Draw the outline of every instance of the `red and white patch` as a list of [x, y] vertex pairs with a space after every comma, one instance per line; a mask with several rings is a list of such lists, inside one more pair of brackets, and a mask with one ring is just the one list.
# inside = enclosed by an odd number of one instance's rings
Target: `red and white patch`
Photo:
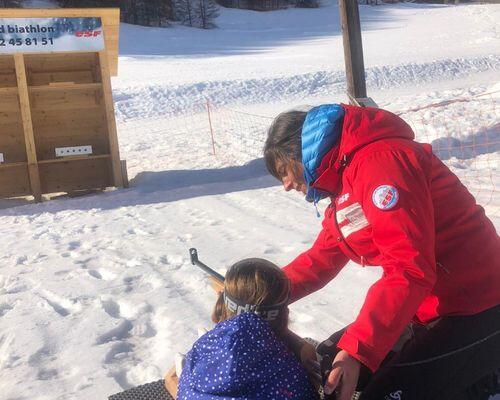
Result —
[[360, 204], [358, 203], [354, 203], [343, 209], [336, 211], [336, 217], [337, 223], [343, 236], [346, 238], [350, 235], [368, 226], [369, 224], [364, 213]]
[[399, 193], [396, 187], [389, 185], [381, 185], [375, 189], [372, 195], [372, 200], [375, 206], [382, 210], [388, 210], [394, 208], [398, 202], [399, 198]]

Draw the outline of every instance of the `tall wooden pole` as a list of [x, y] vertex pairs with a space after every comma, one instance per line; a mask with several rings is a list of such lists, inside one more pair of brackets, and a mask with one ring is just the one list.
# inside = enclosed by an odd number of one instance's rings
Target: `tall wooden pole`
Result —
[[345, 60], [347, 81], [347, 87], [349, 95], [354, 98], [367, 98], [366, 88], [362, 41], [358, 4], [357, 0], [338, 0], [339, 6], [343, 39]]

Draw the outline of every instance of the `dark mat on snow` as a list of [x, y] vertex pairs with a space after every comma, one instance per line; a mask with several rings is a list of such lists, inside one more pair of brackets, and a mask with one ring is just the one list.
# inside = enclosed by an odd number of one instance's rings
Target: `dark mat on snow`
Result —
[[153, 382], [129, 389], [125, 391], [115, 394], [109, 397], [108, 400], [173, 400], [172, 396], [166, 391], [164, 384], [164, 380], [160, 380]]

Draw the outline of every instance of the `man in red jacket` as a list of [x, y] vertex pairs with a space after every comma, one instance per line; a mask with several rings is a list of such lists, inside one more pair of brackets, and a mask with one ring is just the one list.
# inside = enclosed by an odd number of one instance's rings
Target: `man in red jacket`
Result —
[[[349, 400], [357, 385], [360, 369], [370, 370], [372, 374], [362, 394], [362, 399], [458, 399], [472, 383], [500, 366], [500, 240], [491, 221], [460, 181], [432, 152], [431, 146], [415, 142], [411, 128], [396, 115], [382, 110], [332, 104], [316, 107], [307, 112], [291, 111], [278, 116], [269, 131], [264, 151], [267, 169], [283, 183], [285, 190], [297, 190], [306, 194], [306, 199], [315, 203], [328, 196], [332, 201], [325, 213], [323, 228], [311, 249], [300, 255], [284, 269], [292, 285], [292, 302], [326, 286], [350, 259], [364, 266], [383, 266], [383, 275], [369, 290], [358, 317], [351, 325], [331, 338], [337, 351], [325, 388], [326, 393], [336, 390], [342, 400]], [[399, 351], [393, 352], [394, 346], [410, 324], [414, 332]]]

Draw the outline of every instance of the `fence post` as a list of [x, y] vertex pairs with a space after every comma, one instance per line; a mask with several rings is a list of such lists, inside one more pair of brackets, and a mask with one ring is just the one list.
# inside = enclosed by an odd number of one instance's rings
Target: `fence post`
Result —
[[214, 138], [213, 129], [211, 118], [210, 103], [208, 99], [206, 101], [207, 112], [208, 114], [208, 119], [211, 137], [212, 143], [213, 153], [214, 157], [216, 155], [215, 144]]
[[365, 75], [360, 20], [357, 0], [339, 0], [338, 4], [340, 13], [344, 50], [348, 93], [354, 98], [367, 98], [366, 88]]

